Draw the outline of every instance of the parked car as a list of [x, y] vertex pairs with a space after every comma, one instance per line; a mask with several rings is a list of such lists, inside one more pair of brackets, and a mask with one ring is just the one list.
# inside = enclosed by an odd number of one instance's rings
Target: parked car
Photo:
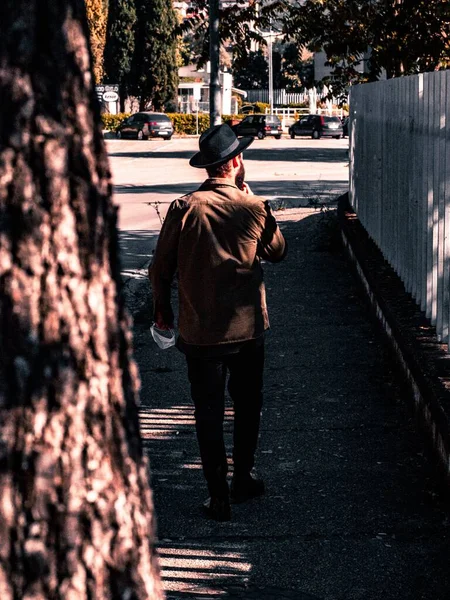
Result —
[[170, 119], [166, 114], [153, 112], [140, 112], [132, 115], [123, 121], [116, 130], [116, 138], [135, 138], [140, 140], [155, 137], [167, 140], [170, 140], [174, 131], [173, 125]]
[[255, 136], [259, 139], [263, 139], [267, 136], [273, 136], [277, 139], [280, 139], [282, 134], [282, 125], [279, 117], [275, 115], [253, 114], [246, 117], [239, 123], [231, 127], [238, 136]]
[[314, 139], [318, 139], [322, 137], [332, 137], [338, 139], [343, 135], [343, 128], [341, 120], [336, 116], [330, 116], [311, 114], [303, 117], [299, 120], [289, 127], [289, 133], [291, 138], [294, 139], [296, 135], [300, 136], [309, 135]]
[[343, 119], [343, 136], [344, 138], [349, 136], [349, 118], [348, 116]]
[[245, 115], [250, 113], [254, 114], [253, 113], [255, 109], [256, 108], [252, 105], [254, 104], [245, 104], [247, 105], [242, 105], [239, 111], [241, 114], [245, 114]]

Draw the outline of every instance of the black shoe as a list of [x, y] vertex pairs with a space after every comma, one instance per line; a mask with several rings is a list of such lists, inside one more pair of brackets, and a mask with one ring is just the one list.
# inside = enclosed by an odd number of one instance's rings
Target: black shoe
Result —
[[203, 505], [203, 510], [206, 515], [210, 518], [220, 522], [227, 521], [231, 520], [231, 512], [230, 503], [228, 498], [213, 497], [208, 498]]
[[231, 503], [241, 503], [256, 497], [262, 496], [265, 492], [264, 480], [254, 478], [249, 475], [246, 478], [240, 478], [234, 477], [231, 484], [230, 499]]

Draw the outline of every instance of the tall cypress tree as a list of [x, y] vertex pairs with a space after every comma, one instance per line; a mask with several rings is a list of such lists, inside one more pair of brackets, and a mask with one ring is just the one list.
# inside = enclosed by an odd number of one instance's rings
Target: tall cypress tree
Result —
[[144, 110], [151, 101], [154, 110], [161, 110], [166, 103], [174, 99], [178, 83], [178, 72], [176, 58], [177, 38], [175, 32], [177, 21], [175, 12], [172, 5], [172, 0], [136, 0], [137, 15], [135, 47], [131, 71], [131, 84], [130, 89], [140, 100], [140, 108]]
[[134, 0], [109, 0], [109, 8], [105, 50], [104, 57], [104, 64], [105, 78], [107, 82], [120, 84], [121, 111], [124, 107], [124, 102], [129, 90], [129, 77], [135, 45], [135, 26], [137, 17], [135, 4]]
[[105, 44], [108, 6], [108, 0], [85, 0], [86, 10], [90, 35], [90, 41], [93, 63], [93, 70], [96, 83], [100, 84], [103, 79], [103, 57]]

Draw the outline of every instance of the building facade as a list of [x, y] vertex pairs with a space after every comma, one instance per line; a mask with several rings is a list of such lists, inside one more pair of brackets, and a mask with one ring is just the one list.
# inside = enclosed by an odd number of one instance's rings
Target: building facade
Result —
[[[179, 68], [179, 75], [180, 81], [178, 87], [178, 108], [179, 112], [188, 113], [193, 113], [200, 112], [209, 113], [209, 102], [210, 98], [209, 93], [210, 77], [209, 62], [205, 69], [198, 69], [193, 65]], [[246, 92], [238, 89], [233, 86], [233, 81], [231, 73], [221, 70], [219, 74], [220, 90], [220, 98], [221, 114], [229, 115], [238, 113], [238, 103], [237, 96], [246, 97]]]

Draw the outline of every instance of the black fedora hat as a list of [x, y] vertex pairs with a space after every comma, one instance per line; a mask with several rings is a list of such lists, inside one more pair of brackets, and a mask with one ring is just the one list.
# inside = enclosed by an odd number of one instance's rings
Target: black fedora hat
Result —
[[189, 164], [193, 167], [202, 168], [219, 165], [224, 163], [243, 152], [253, 141], [254, 137], [245, 137], [238, 139], [230, 126], [226, 124], [214, 126], [203, 133], [199, 140], [199, 147], [200, 151], [190, 158]]

